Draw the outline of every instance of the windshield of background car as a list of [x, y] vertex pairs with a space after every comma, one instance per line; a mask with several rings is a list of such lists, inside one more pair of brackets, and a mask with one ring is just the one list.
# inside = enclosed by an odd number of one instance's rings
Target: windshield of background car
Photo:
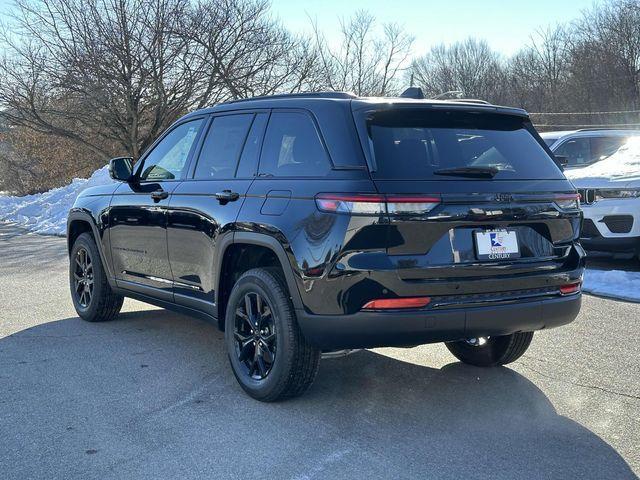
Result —
[[469, 111], [437, 110], [428, 108], [416, 109], [398, 108], [391, 110], [369, 112], [366, 117], [368, 139], [375, 165], [372, 175], [375, 179], [440, 180], [471, 180], [471, 176], [451, 176], [438, 174], [438, 170], [464, 168], [497, 169], [494, 180], [507, 179], [564, 179], [563, 174], [552, 159], [528, 129], [526, 118], [514, 115]]

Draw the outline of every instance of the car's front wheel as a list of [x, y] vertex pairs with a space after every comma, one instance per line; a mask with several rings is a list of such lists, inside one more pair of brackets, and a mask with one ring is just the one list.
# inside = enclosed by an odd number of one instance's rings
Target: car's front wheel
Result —
[[111, 320], [117, 316], [122, 306], [124, 298], [114, 293], [109, 285], [96, 244], [89, 233], [82, 233], [75, 241], [71, 250], [70, 257], [69, 275], [72, 300], [76, 311], [81, 318], [87, 321], [96, 322]]
[[300, 395], [306, 391], [312, 383], [317, 373], [320, 356], [320, 350], [307, 343], [298, 326], [294, 309], [288, 294], [286, 286], [277, 269], [258, 269], [246, 271], [234, 285], [228, 300], [225, 321], [225, 339], [232, 370], [241, 387], [253, 398], [266, 402], [275, 401]]
[[509, 335], [489, 337], [479, 337], [453, 342], [449, 342], [445, 344], [449, 350], [456, 358], [464, 363], [476, 366], [485, 367], [495, 366], [507, 364], [516, 360], [522, 356], [528, 348], [533, 338], [533, 332], [520, 332]]

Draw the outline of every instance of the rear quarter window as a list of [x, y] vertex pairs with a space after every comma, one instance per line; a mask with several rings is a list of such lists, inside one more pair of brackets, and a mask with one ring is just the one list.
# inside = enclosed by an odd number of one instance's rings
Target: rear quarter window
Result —
[[330, 161], [312, 119], [308, 114], [301, 112], [275, 112], [271, 114], [266, 130], [260, 163], [260, 173], [272, 175], [276, 177], [322, 177], [327, 175], [331, 168]]
[[396, 109], [378, 112], [369, 112], [366, 117], [368, 141], [375, 164], [372, 176], [379, 179], [403, 179], [464, 180], [468, 178], [443, 176], [433, 173], [443, 169], [474, 167], [490, 167], [499, 170], [493, 179], [563, 179], [563, 174], [529, 129], [525, 118], [513, 115], [478, 112], [444, 111], [435, 111], [431, 109]]

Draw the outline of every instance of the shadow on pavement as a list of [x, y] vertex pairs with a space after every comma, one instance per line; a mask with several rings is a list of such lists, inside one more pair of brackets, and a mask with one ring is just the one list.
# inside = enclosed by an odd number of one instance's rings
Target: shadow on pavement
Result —
[[587, 268], [592, 268], [602, 270], [612, 270], [635, 271], [640, 271], [640, 259], [617, 259], [602, 257], [590, 257], [588, 254], [586, 261]]
[[123, 313], [117, 321], [95, 325], [71, 318], [36, 326], [0, 340], [0, 432], [3, 444], [0, 455], [4, 478], [323, 478], [509, 478], [636, 478], [620, 455], [593, 432], [557, 413], [542, 391], [524, 377], [508, 368], [478, 369], [454, 362], [439, 369], [404, 362], [367, 350], [342, 359], [323, 360], [316, 383], [304, 397], [277, 404], [262, 404], [247, 397], [236, 383], [228, 365], [222, 334], [210, 325], [162, 310]]

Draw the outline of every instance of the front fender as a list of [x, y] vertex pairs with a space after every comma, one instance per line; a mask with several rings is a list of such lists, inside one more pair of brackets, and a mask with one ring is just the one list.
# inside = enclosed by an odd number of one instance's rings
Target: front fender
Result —
[[68, 214], [67, 225], [67, 241], [68, 251], [70, 254], [74, 239], [77, 238], [76, 232], [82, 233], [90, 230], [96, 243], [107, 278], [112, 287], [116, 287], [114, 274], [113, 274], [108, 247], [105, 243], [105, 236], [108, 235], [108, 210], [106, 209], [96, 216], [96, 212], [84, 207], [73, 207]]

